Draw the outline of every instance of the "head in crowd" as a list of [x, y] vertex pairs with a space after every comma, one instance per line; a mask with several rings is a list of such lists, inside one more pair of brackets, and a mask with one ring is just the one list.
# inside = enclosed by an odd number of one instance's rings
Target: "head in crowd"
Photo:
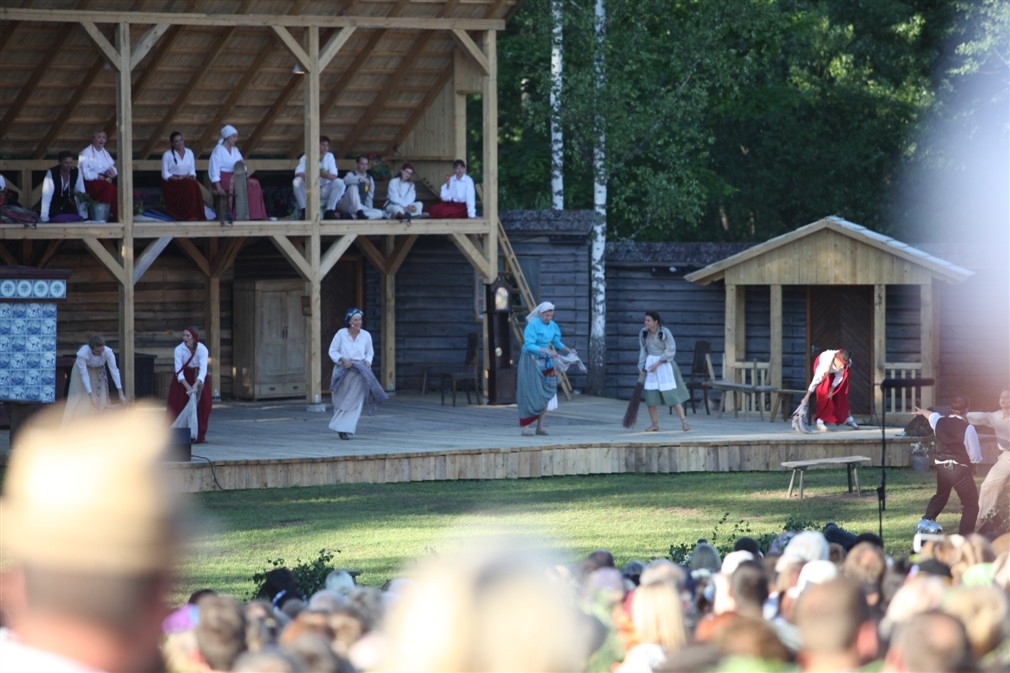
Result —
[[1005, 592], [992, 585], [980, 586], [958, 587], [949, 593], [944, 602], [944, 611], [956, 617], [964, 624], [974, 657], [979, 660], [994, 650], [1010, 636], [1010, 600]]
[[292, 600], [298, 600], [304, 603], [305, 598], [298, 586], [296, 578], [290, 569], [280, 566], [267, 572], [259, 595], [269, 600], [275, 609], [283, 611], [285, 603]]
[[747, 551], [751, 553], [754, 558], [761, 558], [763, 554], [758, 543], [754, 538], [747, 536], [739, 537], [734, 544], [734, 551]]
[[466, 169], [466, 163], [465, 161], [461, 159], [456, 159], [453, 164], [453, 168], [461, 168]]
[[739, 663], [741, 670], [779, 670], [779, 666], [792, 660], [791, 653], [779, 638], [775, 629], [769, 622], [759, 617], [732, 614], [712, 634], [708, 642], [717, 648], [723, 656], [741, 657], [746, 658]]
[[758, 618], [762, 617], [763, 606], [769, 595], [769, 583], [763, 567], [759, 562], [752, 560], [740, 562], [731, 577], [730, 590], [736, 606], [736, 611], [740, 614]]
[[715, 574], [721, 570], [722, 562], [721, 556], [716, 548], [705, 540], [700, 539], [692, 552], [690, 566], [692, 570], [698, 570], [703, 569]]
[[973, 534], [964, 538], [961, 544], [957, 546], [950, 567], [954, 580], [960, 582], [963, 575], [972, 567], [979, 564], [992, 563], [996, 557], [991, 544], [987, 538], [978, 534]]
[[802, 646], [799, 656], [806, 670], [822, 670], [826, 671], [853, 670], [876, 657], [878, 646], [876, 626], [870, 615], [870, 610], [859, 584], [846, 578], [836, 578], [823, 583], [810, 586], [800, 595], [795, 606], [794, 621], [799, 630]]
[[167, 433], [157, 410], [142, 406], [63, 424], [50, 412], [37, 413], [18, 433], [8, 466], [0, 508], [3, 525], [0, 549], [10, 571], [21, 578], [23, 595], [16, 622], [17, 648], [64, 657], [89, 670], [146, 670], [160, 661], [161, 620], [169, 613], [164, 599], [174, 580], [174, 572], [181, 550], [182, 510], [165, 477], [160, 460], [167, 446]]
[[453, 557], [443, 556], [420, 570], [390, 614], [386, 629], [390, 645], [381, 670], [398, 671], [568, 671], [583, 670], [588, 659], [588, 631], [585, 618], [577, 608], [569, 590], [548, 570], [555, 565], [517, 541], [490, 542], [482, 540], [481, 544], [472, 546], [473, 551]]
[[680, 597], [676, 588], [665, 582], [659, 582], [638, 587], [631, 597], [631, 618], [637, 643], [658, 644], [667, 656], [678, 651], [686, 645], [688, 636]]
[[195, 631], [197, 645], [201, 658], [212, 671], [230, 671], [237, 657], [247, 649], [246, 638], [246, 620], [242, 606], [231, 597], [217, 594], [202, 597], [197, 604], [198, 620]]
[[246, 652], [239, 656], [231, 669], [232, 673], [308, 673], [305, 665], [292, 653], [282, 650], [270, 650], [266, 651]]
[[938, 610], [930, 610], [911, 617], [897, 629], [885, 656], [884, 671], [893, 672], [905, 671], [918, 672], [957, 672], [974, 670], [969, 641], [963, 624], [954, 617]]

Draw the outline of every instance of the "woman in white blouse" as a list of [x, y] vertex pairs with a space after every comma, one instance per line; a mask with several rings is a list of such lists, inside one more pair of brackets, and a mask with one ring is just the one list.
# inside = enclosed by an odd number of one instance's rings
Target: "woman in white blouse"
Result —
[[181, 132], [175, 131], [170, 134], [170, 147], [162, 156], [162, 192], [169, 215], [179, 221], [206, 221], [203, 195], [196, 177], [195, 158], [191, 149], [187, 148]]
[[195, 327], [191, 326], [183, 330], [183, 341], [174, 350], [174, 376], [169, 387], [167, 403], [170, 422], [174, 422], [186, 407], [192, 394], [196, 396], [198, 431], [193, 443], [204, 443], [212, 404], [210, 380], [208, 373], [209, 350], [199, 340], [199, 333]]
[[91, 144], [80, 152], [78, 159], [78, 168], [82, 175], [86, 193], [95, 200], [109, 205], [110, 218], [116, 220], [118, 210], [118, 191], [114, 181], [118, 175], [113, 158], [105, 148], [107, 140], [107, 134], [103, 131], [98, 131], [93, 135]]
[[64, 423], [74, 418], [98, 412], [111, 406], [108, 378], [111, 374], [121, 402], [126, 402], [120, 374], [113, 351], [106, 347], [103, 337], [99, 335], [93, 335], [87, 344], [81, 347], [77, 353], [75, 363], [70, 375], [70, 383], [63, 419]]
[[374, 405], [388, 398], [370, 370], [374, 354], [371, 335], [361, 328], [364, 316], [360, 309], [352, 308], [345, 313], [344, 320], [346, 327], [339, 330], [334, 337], [329, 348], [329, 355], [334, 363], [333, 374], [331, 378], [331, 389], [334, 412], [329, 427], [338, 433], [340, 439], [346, 440], [356, 432], [356, 426], [367, 401], [368, 407], [365, 413], [374, 413]]
[[[229, 212], [217, 213], [222, 223], [226, 218], [230, 221], [234, 216], [234, 197], [233, 176], [236, 164], [244, 159], [237, 147], [238, 131], [234, 126], [226, 125], [221, 130], [221, 139], [211, 154], [208, 165], [208, 174], [214, 194], [221, 197], [226, 206], [216, 206]], [[247, 197], [250, 220], [267, 220], [267, 214], [260, 184], [255, 178], [247, 177]]]
[[401, 167], [399, 176], [390, 180], [387, 191], [387, 199], [384, 210], [387, 217], [398, 219], [410, 219], [418, 216], [422, 213], [423, 203], [416, 200], [416, 190], [412, 180], [414, 169], [410, 163], [404, 163]]

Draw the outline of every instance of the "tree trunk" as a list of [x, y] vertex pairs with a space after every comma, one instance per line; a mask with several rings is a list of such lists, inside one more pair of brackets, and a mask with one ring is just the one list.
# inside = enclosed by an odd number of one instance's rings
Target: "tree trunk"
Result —
[[[596, 140], [593, 151], [594, 201], [594, 217], [590, 257], [591, 321], [587, 383], [587, 392], [591, 394], [602, 394], [606, 378], [606, 290], [605, 257], [607, 214], [607, 180], [605, 119], [598, 114], [594, 121]], [[593, 61], [595, 86], [598, 92], [603, 90], [605, 79], [606, 14], [604, 0], [596, 0], [594, 30], [595, 35]]]
[[551, 176], [552, 208], [556, 210], [564, 210], [563, 157], [564, 148], [560, 114], [563, 77], [563, 19], [561, 0], [551, 0], [552, 46], [551, 52], [550, 125], [551, 151]]

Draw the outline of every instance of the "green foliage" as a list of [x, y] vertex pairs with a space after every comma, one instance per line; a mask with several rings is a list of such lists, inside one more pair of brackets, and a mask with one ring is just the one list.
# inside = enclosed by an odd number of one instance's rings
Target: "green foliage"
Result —
[[[806, 530], [821, 531], [824, 526], [792, 514], [787, 517], [781, 529], [759, 533], [755, 533], [749, 520], [741, 519], [734, 521], [729, 533], [724, 537], [719, 529], [731, 519], [731, 512], [726, 512], [715, 524], [711, 533], [703, 539], [716, 548], [722, 557], [733, 551], [735, 541], [742, 537], [750, 537], [754, 538], [762, 552], [767, 553], [773, 541], [783, 532], [789, 531], [798, 532]], [[671, 561], [680, 565], [690, 565], [693, 551], [696, 543], [679, 542], [670, 546], [668, 556]]]
[[[298, 558], [295, 564], [289, 568], [294, 576], [299, 588], [306, 596], [310, 596], [317, 591], [324, 588], [326, 578], [335, 568], [332, 564], [335, 552], [339, 554], [340, 550], [333, 550], [321, 549], [316, 558], [306, 562]], [[254, 588], [249, 599], [265, 597], [265, 582], [269, 571], [278, 568], [287, 567], [283, 558], [269, 559], [266, 560], [270, 567], [265, 570], [254, 573], [251, 578]]]
[[[562, 125], [565, 136], [565, 195], [567, 208], [592, 208], [592, 156], [601, 131], [606, 134], [608, 239], [667, 240], [764, 240], [828, 214], [838, 214], [886, 233], [894, 219], [914, 218], [915, 213], [898, 206], [897, 173], [931, 149], [915, 136], [925, 118], [945, 105], [939, 94], [969, 75], [994, 75], [993, 98], [1006, 104], [1008, 6], [999, 0], [967, 1], [880, 0], [869, 4], [838, 0], [621, 0], [606, 2], [605, 82], [600, 89], [593, 73], [595, 1], [577, 0], [563, 4], [564, 70]], [[499, 41], [500, 208], [530, 208], [550, 202], [549, 102], [551, 25], [549, 0], [526, 0]]]

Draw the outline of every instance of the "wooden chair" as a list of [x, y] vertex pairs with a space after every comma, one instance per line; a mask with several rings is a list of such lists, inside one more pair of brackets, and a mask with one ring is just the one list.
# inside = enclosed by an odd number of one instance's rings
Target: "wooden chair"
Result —
[[[710, 414], [708, 399], [708, 384], [712, 381], [711, 370], [707, 362], [707, 358], [710, 352], [710, 342], [698, 339], [695, 343], [691, 372], [684, 382], [690, 394], [690, 401], [692, 412], [696, 414], [695, 391], [701, 391], [703, 404], [707, 414]], [[668, 413], [673, 414], [673, 407], [671, 406]]]
[[444, 405], [446, 392], [452, 390], [452, 404], [456, 407], [456, 394], [458, 388], [467, 394], [467, 401], [470, 405], [470, 389], [474, 391], [479, 405], [482, 401], [481, 396], [479, 360], [479, 336], [477, 332], [472, 332], [467, 335], [467, 340], [464, 369], [457, 372], [443, 373], [441, 380], [441, 404]]

